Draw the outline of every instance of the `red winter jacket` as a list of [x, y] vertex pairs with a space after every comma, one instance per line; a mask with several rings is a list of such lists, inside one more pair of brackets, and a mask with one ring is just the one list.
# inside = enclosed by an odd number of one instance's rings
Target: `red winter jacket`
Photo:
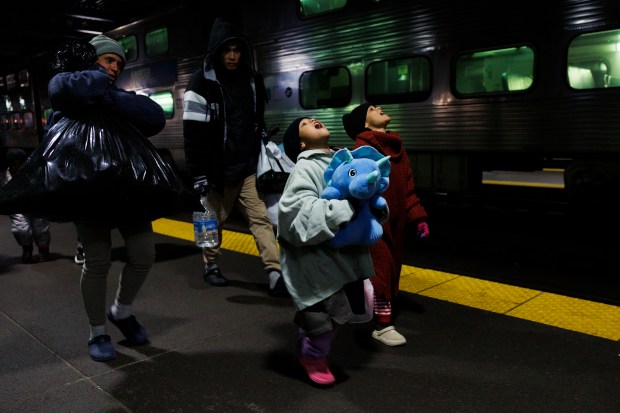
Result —
[[394, 131], [383, 132], [366, 130], [358, 135], [355, 142], [354, 149], [366, 145], [372, 146], [384, 155], [390, 156], [391, 169], [388, 188], [382, 195], [387, 201], [389, 208], [389, 219], [383, 223], [383, 236], [381, 240], [370, 247], [374, 265], [376, 276], [371, 278], [375, 290], [375, 294], [388, 300], [392, 300], [399, 291], [399, 281], [403, 258], [405, 233], [408, 224], [426, 221], [427, 214], [415, 192], [415, 188], [413, 174], [408, 157], [400, 136]]

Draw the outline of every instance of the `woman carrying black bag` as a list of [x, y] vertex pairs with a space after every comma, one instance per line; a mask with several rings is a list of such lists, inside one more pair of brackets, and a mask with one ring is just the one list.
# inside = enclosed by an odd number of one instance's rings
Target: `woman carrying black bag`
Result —
[[[154, 262], [155, 248], [151, 220], [171, 214], [181, 209], [182, 183], [175, 173], [159, 156], [146, 137], [157, 134], [164, 128], [166, 120], [162, 108], [149, 98], [116, 87], [115, 82], [125, 66], [125, 52], [119, 43], [100, 34], [90, 41], [96, 51], [96, 64], [86, 70], [60, 73], [53, 77], [49, 84], [49, 94], [54, 113], [41, 153], [47, 164], [40, 172], [45, 178], [45, 185], [52, 209], [57, 198], [63, 198], [71, 216], [52, 210], [52, 219], [74, 221], [85, 252], [85, 262], [82, 269], [81, 290], [90, 328], [88, 347], [91, 358], [96, 361], [107, 361], [116, 358], [116, 351], [106, 330], [106, 317], [122, 332], [130, 344], [137, 345], [148, 343], [148, 333], [132, 314], [132, 305]], [[127, 262], [121, 272], [115, 300], [106, 312], [107, 275], [111, 266], [111, 232], [115, 227], [119, 230], [125, 242]]]

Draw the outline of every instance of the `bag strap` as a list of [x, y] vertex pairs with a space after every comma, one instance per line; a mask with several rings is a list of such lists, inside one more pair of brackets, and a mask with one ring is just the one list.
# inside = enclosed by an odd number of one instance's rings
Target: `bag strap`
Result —
[[281, 173], [287, 173], [284, 170], [284, 169], [279, 160], [275, 157], [271, 158], [276, 162], [279, 168]]

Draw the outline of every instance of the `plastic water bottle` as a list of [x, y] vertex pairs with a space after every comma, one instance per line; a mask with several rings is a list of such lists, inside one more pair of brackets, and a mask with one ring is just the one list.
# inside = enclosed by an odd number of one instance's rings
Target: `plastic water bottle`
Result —
[[219, 237], [217, 216], [215, 211], [208, 201], [207, 196], [203, 195], [200, 199], [200, 202], [204, 208], [204, 211], [193, 211], [193, 221], [195, 242], [198, 247], [206, 247], [210, 248], [215, 247], [219, 244]]

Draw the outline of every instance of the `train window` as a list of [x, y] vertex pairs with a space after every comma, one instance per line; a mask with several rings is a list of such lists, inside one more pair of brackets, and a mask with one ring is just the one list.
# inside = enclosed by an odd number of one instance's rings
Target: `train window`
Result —
[[299, 15], [303, 18], [310, 17], [335, 11], [339, 10], [345, 7], [347, 3], [347, 0], [298, 0], [299, 6]]
[[33, 129], [35, 124], [34, 120], [34, 116], [33, 112], [29, 111], [25, 111], [22, 115], [24, 129]]
[[163, 92], [153, 93], [149, 95], [149, 99], [150, 98], [161, 106], [166, 116], [166, 119], [171, 119], [174, 115], [174, 111], [173, 96], [172, 92], [167, 91]]
[[6, 76], [6, 88], [7, 90], [11, 90], [15, 88], [16, 86], [15, 74], [9, 74], [7, 75]]
[[145, 37], [146, 49], [146, 55], [150, 57], [167, 53], [169, 48], [168, 31], [167, 27], [163, 27], [148, 32]]
[[461, 95], [472, 95], [506, 93], [516, 92], [528, 90], [532, 86], [534, 78], [534, 52], [532, 48], [527, 46], [515, 47], [480, 51], [472, 53], [461, 54], [456, 60], [454, 75], [456, 94]]
[[129, 35], [118, 40], [125, 52], [126, 62], [132, 62], [138, 59], [138, 50], [137, 39], [135, 35]]
[[430, 87], [431, 83], [430, 78], [430, 61], [425, 56], [412, 57], [374, 62], [367, 67], [365, 79], [366, 85], [366, 100], [378, 104], [397, 103], [417, 101], [422, 101], [428, 98], [430, 94]]
[[21, 117], [19, 113], [15, 112], [14, 112], [10, 114], [11, 118], [11, 128], [14, 129], [21, 129], [23, 124], [22, 118]]
[[329, 68], [321, 69], [302, 73], [299, 83], [299, 93], [301, 106], [306, 109], [310, 109], [332, 107], [343, 107], [348, 105], [352, 97], [351, 76], [349, 70], [345, 67], [331, 67]]
[[569, 85], [575, 89], [590, 89], [599, 88], [620, 87], [620, 30], [610, 30], [599, 32], [587, 33], [576, 37], [569, 45], [567, 59], [567, 76]]
[[30, 83], [29, 81], [30, 79], [29, 71], [27, 70], [21, 70], [18, 75], [19, 79], [19, 86], [22, 87], [29, 87]]

